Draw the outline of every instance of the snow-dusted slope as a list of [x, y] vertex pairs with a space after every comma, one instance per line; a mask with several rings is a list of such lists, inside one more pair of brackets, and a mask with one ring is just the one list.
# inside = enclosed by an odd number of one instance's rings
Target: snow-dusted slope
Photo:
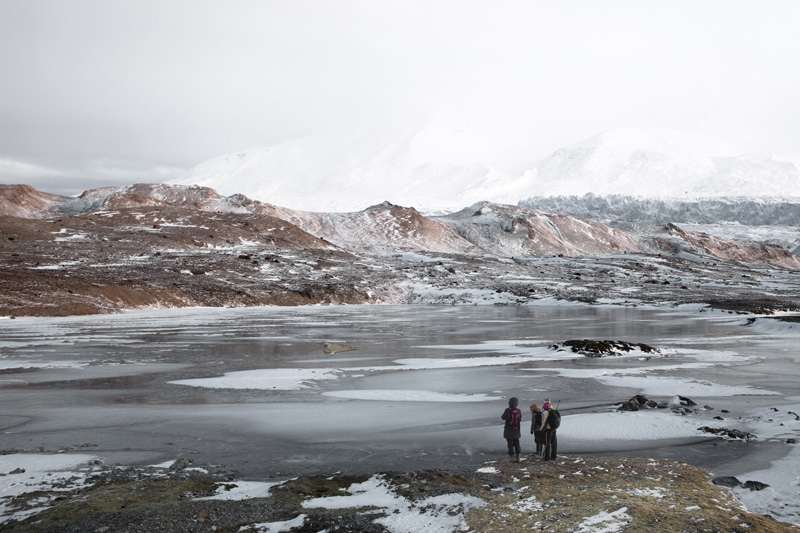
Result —
[[436, 218], [485, 251], [500, 256], [544, 256], [558, 254], [574, 256], [590, 254], [637, 253], [646, 251], [647, 247], [642, 240], [629, 233], [611, 228], [603, 224], [570, 216], [524, 209], [513, 206], [481, 202], [454, 214]]
[[547, 154], [506, 154], [498, 147], [481, 147], [469, 130], [437, 121], [411, 121], [390, 125], [363, 125], [227, 155], [204, 162], [171, 183], [194, 184], [210, 187], [224, 194], [240, 193], [261, 201], [303, 211], [354, 212], [385, 201], [416, 208], [426, 214], [454, 212], [479, 201], [513, 204], [528, 198], [592, 193], [596, 195], [618, 194], [645, 198], [800, 197], [800, 171], [796, 165], [765, 154], [745, 155], [712, 140], [684, 132], [619, 128], [561, 149], [537, 163], [519, 164]]
[[749, 226], [784, 226], [795, 227], [800, 226], [800, 199], [743, 198], [708, 198], [702, 199], [646, 198], [618, 195], [599, 196], [591, 194], [580, 196], [533, 197], [519, 202], [520, 207], [568, 214], [604, 222], [621, 221], [653, 223], [708, 224], [732, 223]]
[[[86, 222], [123, 226], [139, 226], [148, 235], [157, 236], [162, 227], [185, 227], [187, 232], [170, 235], [183, 246], [192, 246], [206, 238], [219, 239], [214, 245], [248, 241], [264, 242], [273, 247], [303, 248], [329, 250], [336, 246], [347, 251], [377, 253], [414, 251], [461, 255], [507, 257], [533, 257], [559, 254], [572, 256], [641, 253], [689, 254], [757, 263], [761, 262], [800, 270], [800, 259], [783, 248], [769, 243], [736, 241], [684, 230], [671, 225], [654, 234], [649, 230], [641, 232], [633, 225], [630, 231], [622, 231], [597, 222], [568, 215], [525, 209], [511, 205], [481, 202], [452, 215], [428, 218], [412, 208], [383, 203], [358, 212], [344, 213], [303, 212], [251, 200], [243, 195], [222, 196], [211, 188], [193, 186], [138, 184], [133, 186], [90, 190], [77, 198], [47, 195], [25, 186], [0, 187], [0, 217], [5, 217], [3, 243], [26, 240], [23, 219], [64, 218], [100, 211], [104, 217], [74, 217]], [[199, 227], [201, 235], [193, 234]]]
[[305, 212], [286, 210], [276, 212], [276, 216], [281, 217], [309, 233], [346, 249], [370, 252], [425, 251], [445, 253], [459, 253], [476, 254], [481, 253], [480, 249], [457, 234], [448, 226], [424, 216], [414, 209], [398, 206], [386, 202], [358, 212], [348, 213], [333, 213]]

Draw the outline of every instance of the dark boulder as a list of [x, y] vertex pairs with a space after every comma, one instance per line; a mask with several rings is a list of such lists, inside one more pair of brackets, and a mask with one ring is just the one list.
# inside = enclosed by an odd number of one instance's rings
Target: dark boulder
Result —
[[666, 408], [667, 404], [663, 402], [661, 403], [648, 399], [646, 396], [639, 394], [620, 404], [617, 411], [637, 411], [641, 409]]
[[692, 406], [696, 406], [698, 404], [697, 403], [690, 399], [682, 396], [678, 396], [679, 400], [680, 400], [682, 405]]
[[[625, 341], [599, 340], [582, 339], [584, 340], [567, 340], [562, 343], [562, 347], [569, 347], [573, 353], [578, 353], [590, 357], [619, 356], [630, 352], [638, 348], [645, 353], [659, 353], [659, 350], [643, 343], [633, 343]], [[557, 349], [561, 347], [557, 345], [552, 347]]]
[[706, 426], [698, 428], [698, 430], [734, 439], [744, 440], [748, 441], [757, 437], [754, 434], [735, 429], [721, 428], [713, 428]]
[[711, 482], [716, 485], [724, 486], [729, 487], [737, 487], [741, 486], [741, 482], [737, 478], [733, 476], [722, 476], [720, 477], [712, 478]]
[[690, 399], [684, 396], [676, 395], [670, 400], [669, 405], [672, 409], [678, 409], [688, 407], [692, 407], [697, 406], [697, 403]]
[[756, 490], [757, 491], [763, 490], [765, 488], [769, 487], [769, 485], [761, 482], [749, 480], [741, 484], [742, 489], [743, 487], [752, 491]]
[[637, 395], [622, 403], [618, 409], [620, 411], [637, 411], [641, 409], [648, 408], [652, 408], [658, 406], [657, 402], [655, 402], [640, 394], [641, 395]]
[[757, 481], [749, 480], [743, 483], [739, 481], [736, 477], [730, 476], [722, 476], [711, 479], [711, 482], [716, 485], [734, 488], [743, 488], [751, 490], [762, 490], [766, 488], [770, 485]]

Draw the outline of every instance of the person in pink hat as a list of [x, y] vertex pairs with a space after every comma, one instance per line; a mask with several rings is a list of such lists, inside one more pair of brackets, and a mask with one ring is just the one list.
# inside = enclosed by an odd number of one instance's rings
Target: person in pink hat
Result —
[[540, 428], [544, 433], [544, 452], [543, 454], [544, 460], [555, 460], [557, 453], [557, 426], [553, 424], [556, 417], [555, 412], [549, 398], [546, 398], [543, 407], [542, 422]]

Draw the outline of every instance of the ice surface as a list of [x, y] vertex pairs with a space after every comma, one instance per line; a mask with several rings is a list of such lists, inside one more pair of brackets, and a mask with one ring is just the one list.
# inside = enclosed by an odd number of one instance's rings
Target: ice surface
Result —
[[576, 439], [580, 441], [596, 441], [621, 440], [632, 441], [674, 439], [699, 436], [696, 420], [665, 410], [659, 410], [655, 412], [642, 411], [632, 412], [619, 412], [584, 414], [562, 416], [562, 425], [566, 429], [559, 432], [560, 438]]
[[770, 468], [749, 472], [736, 476], [742, 482], [753, 480], [768, 484], [768, 487], [760, 491], [755, 491], [739, 488], [731, 489], [750, 511], [771, 515], [779, 520], [789, 522], [800, 525], [800, 509], [795, 502], [800, 489], [800, 450], [796, 446], [791, 449], [789, 454], [771, 464]]
[[[0, 382], [0, 428], [6, 448], [55, 452], [83, 444], [96, 445], [106, 463], [140, 461], [146, 466], [188, 455], [198, 464], [233, 464], [252, 481], [275, 479], [274, 472], [313, 473], [341, 470], [352, 472], [426, 468], [477, 468], [484, 459], [505, 453], [500, 416], [512, 394], [525, 406], [549, 397], [559, 402], [564, 420], [558, 436], [562, 453], [613, 453], [676, 457], [711, 468], [715, 475], [747, 476], [770, 484], [769, 495], [746, 493], [751, 510], [789, 517], [798, 511], [796, 453], [786, 442], [800, 437], [797, 394], [798, 360], [795, 350], [798, 325], [764, 317], [749, 325], [744, 317], [700, 310], [697, 306], [665, 308], [543, 302], [539, 305], [519, 307], [360, 306], [299, 308], [155, 310], [112, 316], [1, 320], [0, 363], [15, 371]], [[619, 357], [589, 358], [548, 348], [552, 344], [575, 338], [615, 339], [647, 343], [663, 350], [660, 354], [633, 353]], [[616, 413], [616, 406], [637, 393], [664, 402], [678, 394], [697, 399], [700, 405], [688, 415], [661, 409]], [[702, 426], [737, 429], [757, 434], [756, 441], [730, 443], [697, 429]], [[321, 345], [331, 340], [350, 343], [360, 348], [344, 357], [324, 357]], [[51, 467], [49, 458], [67, 455], [33, 454], [26, 461], [41, 461], [42, 472]], [[17, 476], [0, 476], [2, 490], [19, 490]], [[242, 494], [264, 494], [265, 486], [242, 484]], [[10, 473], [19, 454], [2, 456]], [[528, 451], [533, 440], [525, 432], [522, 449]], [[89, 456], [65, 465], [75, 471]]]
[[780, 395], [778, 392], [746, 386], [728, 386], [694, 378], [682, 378], [653, 376], [655, 372], [681, 368], [688, 369], [699, 369], [706, 365], [692, 364], [673, 367], [654, 367], [632, 368], [619, 370], [613, 369], [553, 369], [560, 374], [568, 378], [583, 379], [593, 379], [610, 386], [635, 389], [648, 396], [661, 396], [678, 395], [690, 397], [724, 397], [738, 395]]

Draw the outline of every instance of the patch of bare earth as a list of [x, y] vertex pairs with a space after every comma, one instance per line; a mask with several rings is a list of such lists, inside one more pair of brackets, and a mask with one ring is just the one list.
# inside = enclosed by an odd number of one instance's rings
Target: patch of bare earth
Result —
[[483, 496], [489, 503], [486, 507], [470, 510], [466, 521], [474, 531], [575, 531], [668, 532], [778, 532], [799, 531], [795, 526], [746, 511], [729, 490], [710, 484], [709, 471], [672, 460], [637, 458], [564, 456], [553, 461], [529, 460], [516, 464], [500, 461], [490, 463], [498, 472], [491, 475], [492, 483], [502, 488]]

